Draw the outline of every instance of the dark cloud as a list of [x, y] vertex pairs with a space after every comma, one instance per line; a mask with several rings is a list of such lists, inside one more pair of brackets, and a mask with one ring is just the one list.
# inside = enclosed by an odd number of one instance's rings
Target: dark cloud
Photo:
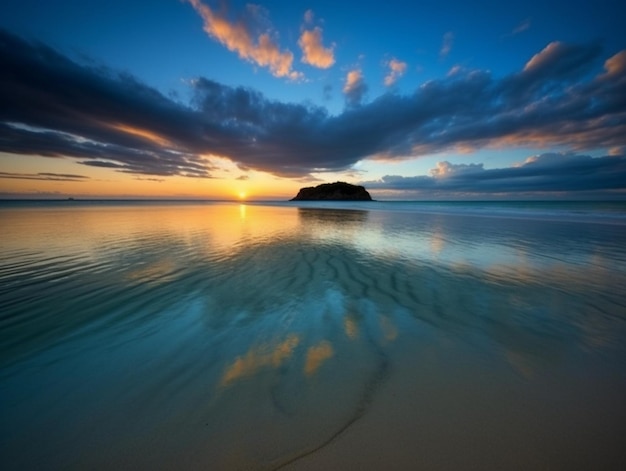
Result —
[[436, 168], [432, 169], [430, 176], [407, 177], [388, 175], [379, 180], [362, 182], [369, 190], [402, 190], [450, 193], [530, 193], [626, 190], [626, 156], [611, 156], [595, 158], [584, 155], [548, 153], [529, 158], [521, 165], [507, 168], [485, 169], [483, 164], [452, 164], [448, 162], [439, 162]]
[[160, 182], [166, 181], [162, 178], [158, 178], [144, 177], [135, 177], [136, 180], [143, 181], [148, 181], [157, 182], [162, 183]]
[[14, 179], [35, 180], [58, 181], [64, 181], [75, 182], [88, 181], [90, 178], [86, 176], [73, 174], [62, 174], [45, 172], [35, 173], [22, 173], [4, 172], [0, 172], [0, 179]]
[[164, 175], [186, 174], [197, 176], [207, 176], [207, 165], [186, 143], [187, 139], [197, 140], [195, 130], [199, 125], [191, 111], [139, 82], [129, 75], [76, 63], [48, 47], [38, 43], [29, 43], [6, 32], [0, 32], [0, 103], [0, 151], [56, 157], [64, 156], [94, 159], [105, 159], [121, 163], [127, 172]]
[[458, 71], [443, 79], [427, 82], [410, 95], [388, 93], [368, 103], [361, 103], [362, 95], [340, 115], [330, 115], [325, 108], [270, 100], [254, 89], [229, 87], [201, 77], [192, 82], [193, 99], [188, 104], [177, 102], [129, 75], [75, 61], [41, 43], [28, 42], [5, 31], [0, 31], [0, 152], [74, 158], [84, 165], [110, 168], [136, 175], [210, 177], [213, 169], [209, 155], [227, 157], [244, 169], [263, 170], [279, 176], [309, 177], [311, 172], [344, 170], [365, 158], [396, 159], [426, 155], [454, 149], [477, 149], [488, 146], [560, 146], [576, 150], [626, 146], [626, 70], [623, 52], [605, 61], [606, 73], [602, 73], [601, 49], [597, 44], [575, 45], [552, 43], [528, 61], [520, 72], [497, 80], [486, 71]]

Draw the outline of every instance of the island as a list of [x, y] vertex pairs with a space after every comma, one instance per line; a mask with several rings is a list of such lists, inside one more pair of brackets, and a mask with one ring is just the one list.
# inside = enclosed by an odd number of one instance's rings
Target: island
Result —
[[362, 186], [354, 185], [344, 182], [337, 182], [333, 183], [327, 183], [312, 187], [301, 188], [296, 196], [289, 201], [316, 201], [323, 200], [346, 201], [373, 201], [367, 190]]

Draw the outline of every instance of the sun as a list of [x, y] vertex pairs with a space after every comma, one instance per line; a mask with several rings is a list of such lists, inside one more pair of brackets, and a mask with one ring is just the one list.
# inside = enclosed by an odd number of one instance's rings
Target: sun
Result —
[[240, 191], [239, 194], [239, 199], [241, 200], [245, 200], [247, 196], [247, 193], [244, 191]]

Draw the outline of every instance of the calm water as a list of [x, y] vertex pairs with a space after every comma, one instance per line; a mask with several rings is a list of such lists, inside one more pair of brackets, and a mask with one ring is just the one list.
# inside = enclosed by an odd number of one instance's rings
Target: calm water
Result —
[[56, 469], [205, 469], [215, 470], [394, 469], [624, 469], [626, 425], [626, 214], [625, 204], [381, 203], [322, 207], [275, 205], [56, 202], [52, 203], [3, 203], [0, 209], [0, 465], [3, 470]]

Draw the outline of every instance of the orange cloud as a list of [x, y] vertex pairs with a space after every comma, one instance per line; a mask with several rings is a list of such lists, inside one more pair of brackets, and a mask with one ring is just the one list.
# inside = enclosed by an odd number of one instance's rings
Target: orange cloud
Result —
[[358, 69], [353, 70], [349, 71], [346, 77], [346, 81], [343, 89], [344, 93], [349, 94], [353, 92], [363, 81], [362, 71]]
[[108, 126], [112, 128], [134, 136], [143, 138], [156, 144], [165, 147], [172, 146], [172, 143], [168, 140], [151, 131], [123, 124], [109, 124]]
[[554, 57], [563, 46], [563, 43], [557, 42], [559, 41], [554, 41], [549, 44], [541, 51], [533, 56], [525, 65], [523, 71], [529, 71], [541, 67], [541, 65], [552, 61]]
[[322, 43], [322, 29], [316, 26], [313, 30], [304, 30], [299, 38], [298, 43], [303, 52], [302, 62], [306, 63], [315, 67], [325, 69], [330, 67], [335, 63], [334, 52], [334, 43], [330, 48], [325, 48]]
[[616, 77], [620, 75], [626, 75], [626, 50], [623, 50], [606, 60], [604, 65], [606, 72], [601, 76], [604, 78], [612, 78]]
[[366, 93], [368, 88], [364, 81], [362, 73], [360, 69], [354, 69], [348, 72], [343, 90], [347, 102], [349, 106], [359, 106], [361, 103]]
[[390, 86], [394, 84], [405, 72], [407, 68], [407, 63], [398, 60], [394, 58], [390, 60], [387, 64], [390, 70], [387, 76], [385, 77], [384, 82], [385, 86]]
[[268, 67], [273, 75], [277, 77], [287, 77], [291, 79], [299, 79], [303, 74], [292, 70], [293, 55], [289, 50], [281, 51], [278, 46], [267, 33], [262, 34], [255, 40], [244, 24], [240, 23], [235, 24], [231, 23], [225, 18], [218, 15], [209, 7], [197, 0], [187, 0], [203, 19], [205, 32], [232, 51], [237, 53], [239, 57], [264, 67]]

